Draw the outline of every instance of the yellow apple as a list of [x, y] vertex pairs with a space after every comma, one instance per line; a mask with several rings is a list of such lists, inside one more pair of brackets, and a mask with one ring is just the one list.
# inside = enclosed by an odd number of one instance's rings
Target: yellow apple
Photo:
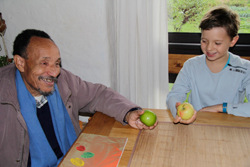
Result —
[[177, 112], [178, 116], [182, 118], [183, 120], [187, 120], [191, 118], [194, 114], [194, 110], [193, 106], [189, 103], [187, 102], [185, 102], [183, 103], [177, 107]]

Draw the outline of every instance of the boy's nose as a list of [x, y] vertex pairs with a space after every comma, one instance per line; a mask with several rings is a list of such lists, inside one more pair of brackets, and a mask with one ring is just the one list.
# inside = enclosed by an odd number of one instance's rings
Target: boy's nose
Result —
[[207, 48], [207, 50], [212, 50], [213, 46], [211, 43], [208, 43]]

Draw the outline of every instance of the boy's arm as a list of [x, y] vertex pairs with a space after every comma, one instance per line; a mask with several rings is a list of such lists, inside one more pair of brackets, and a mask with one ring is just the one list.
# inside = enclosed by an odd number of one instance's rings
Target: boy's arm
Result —
[[228, 103], [227, 106], [227, 112], [228, 114], [232, 114], [237, 116], [250, 117], [250, 71], [247, 75], [247, 76], [243, 82], [243, 86], [245, 89], [247, 101], [245, 103], [233, 104]]
[[180, 71], [175, 81], [174, 85], [169, 93], [167, 97], [167, 106], [170, 110], [174, 118], [175, 118], [176, 114], [177, 114], [176, 109], [176, 103], [179, 102], [181, 103], [185, 101], [187, 94], [190, 90], [190, 86], [189, 74], [188, 70], [189, 68], [187, 63], [184, 63], [184, 65], [182, 69]]
[[248, 102], [246, 103], [232, 104], [228, 104], [227, 107], [227, 112], [228, 114], [232, 114], [236, 116], [249, 117], [250, 117], [250, 103]]
[[[227, 112], [228, 114], [232, 114], [237, 116], [250, 117], [250, 69], [248, 68], [245, 79], [242, 82], [242, 87], [244, 92], [245, 89], [245, 97], [247, 98], [247, 102], [243, 103], [235, 104], [228, 103], [227, 106]], [[246, 66], [249, 67], [249, 66], [250, 65]]]
[[[246, 99], [247, 97], [247, 102], [243, 103], [243, 99], [242, 98], [238, 104], [233, 103], [229, 103], [219, 104], [211, 106], [205, 107], [198, 111], [216, 112], [223, 112], [223, 111], [229, 114], [236, 115], [234, 116], [250, 117], [250, 81], [250, 73], [249, 71], [246, 75], [246, 77], [242, 82], [241, 88], [244, 92], [245, 89]], [[237, 87], [233, 88], [233, 89], [237, 89], [239, 87], [235, 88]]]

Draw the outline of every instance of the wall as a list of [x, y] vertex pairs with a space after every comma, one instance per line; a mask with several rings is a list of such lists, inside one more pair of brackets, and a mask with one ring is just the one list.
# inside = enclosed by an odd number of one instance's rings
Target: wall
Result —
[[109, 62], [107, 40], [106, 19], [105, 0], [29, 0], [0, 0], [0, 11], [7, 24], [7, 29], [5, 35], [5, 39], [8, 51], [9, 57], [12, 57], [12, 50], [13, 42], [17, 34], [23, 30], [29, 28], [40, 29], [46, 31], [56, 43], [61, 51], [62, 63], [63, 67], [69, 70], [83, 79], [88, 81], [102, 83], [108, 86], [110, 86]]

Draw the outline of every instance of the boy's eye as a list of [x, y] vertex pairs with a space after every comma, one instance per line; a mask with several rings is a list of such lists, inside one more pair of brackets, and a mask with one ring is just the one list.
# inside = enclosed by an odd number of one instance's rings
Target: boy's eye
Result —
[[221, 45], [221, 43], [216, 42], [215, 44], [217, 45]]
[[205, 40], [201, 40], [202, 43], [206, 43], [206, 41]]

